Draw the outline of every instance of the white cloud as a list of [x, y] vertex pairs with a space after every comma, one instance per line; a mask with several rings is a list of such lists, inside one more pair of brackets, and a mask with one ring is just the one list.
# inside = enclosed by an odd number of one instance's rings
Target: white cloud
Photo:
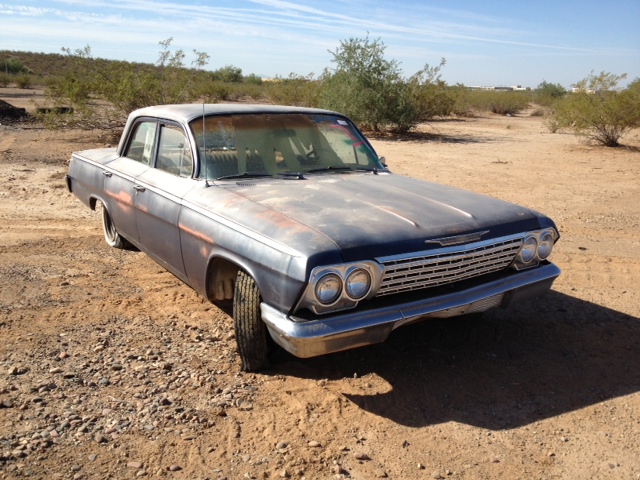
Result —
[[25, 6], [19, 6], [3, 4], [0, 4], [0, 15], [14, 15], [31, 17], [36, 16], [40, 17], [45, 15], [49, 13], [49, 9]]

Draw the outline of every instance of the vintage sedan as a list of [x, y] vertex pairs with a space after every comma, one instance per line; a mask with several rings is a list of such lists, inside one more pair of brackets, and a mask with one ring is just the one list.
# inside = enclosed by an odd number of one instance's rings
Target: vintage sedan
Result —
[[310, 357], [384, 341], [394, 329], [419, 320], [467, 315], [517, 303], [547, 291], [561, 271], [548, 260], [559, 234], [552, 220], [535, 211], [482, 195], [393, 174], [355, 125], [345, 115], [325, 110], [279, 106], [186, 104], [148, 107], [131, 113], [117, 147], [73, 152], [66, 178], [68, 189], [93, 210], [101, 203], [104, 238], [111, 247], [140, 249], [210, 301], [231, 303], [237, 344], [244, 371], [254, 371], [268, 367], [269, 338], [297, 357]]

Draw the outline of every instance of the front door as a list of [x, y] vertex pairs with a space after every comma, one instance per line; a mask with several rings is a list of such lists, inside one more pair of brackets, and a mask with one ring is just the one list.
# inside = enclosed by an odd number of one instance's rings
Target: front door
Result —
[[192, 179], [193, 162], [188, 140], [180, 126], [160, 123], [158, 139], [158, 147], [154, 167], [147, 170], [136, 178], [135, 186], [136, 192], [135, 197], [137, 230], [140, 243], [149, 255], [178, 277], [186, 281], [186, 276], [182, 256], [178, 223], [182, 204], [182, 197], [199, 182]]

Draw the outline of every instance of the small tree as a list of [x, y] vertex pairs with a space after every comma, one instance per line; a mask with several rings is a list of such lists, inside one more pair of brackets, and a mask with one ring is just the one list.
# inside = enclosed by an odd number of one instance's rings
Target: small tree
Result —
[[550, 106], [558, 100], [565, 96], [567, 94], [567, 90], [559, 84], [554, 84], [544, 81], [542, 81], [537, 87], [535, 91], [535, 101], [540, 105], [546, 106]]
[[329, 51], [333, 56], [332, 60], [336, 65], [334, 72], [325, 71], [323, 78], [323, 87], [320, 97], [320, 106], [327, 108], [337, 110], [349, 116], [364, 128], [376, 131], [386, 127], [397, 128], [415, 124], [415, 111], [411, 101], [407, 84], [402, 78], [398, 61], [384, 59], [384, 52], [386, 48], [379, 38], [371, 41], [368, 37], [363, 39], [353, 38], [341, 42], [335, 52]]
[[228, 65], [211, 72], [211, 78], [215, 81], [219, 81], [229, 83], [241, 83], [243, 80], [242, 69], [238, 67], [234, 67], [233, 65]]
[[550, 123], [550, 129], [567, 129], [605, 146], [612, 147], [619, 146], [619, 139], [629, 130], [640, 126], [640, 88], [636, 88], [633, 83], [625, 90], [616, 89], [619, 82], [624, 79], [626, 75], [616, 75], [606, 72], [596, 75], [592, 72], [589, 76], [574, 85], [574, 92], [566, 96], [556, 104]]

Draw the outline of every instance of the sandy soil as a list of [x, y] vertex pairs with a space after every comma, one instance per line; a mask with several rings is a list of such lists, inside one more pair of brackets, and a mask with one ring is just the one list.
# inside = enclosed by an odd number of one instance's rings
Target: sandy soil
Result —
[[385, 344], [303, 361], [283, 354], [272, 370], [263, 374], [240, 373], [230, 319], [141, 253], [113, 250], [103, 242], [98, 212], [91, 212], [66, 191], [63, 180], [70, 151], [105, 145], [101, 132], [55, 131], [0, 125], [0, 478], [122, 479], [147, 476], [175, 479], [351, 478], [432, 479], [640, 479], [640, 134], [636, 131], [623, 140], [628, 148], [608, 149], [581, 144], [572, 135], [548, 133], [541, 118], [525, 115], [436, 122], [403, 139], [376, 138], [372, 142], [394, 172], [466, 188], [538, 209], [556, 220], [562, 236], [551, 258], [564, 270], [550, 294], [510, 310], [491, 311], [480, 322], [431, 321], [397, 330]]

